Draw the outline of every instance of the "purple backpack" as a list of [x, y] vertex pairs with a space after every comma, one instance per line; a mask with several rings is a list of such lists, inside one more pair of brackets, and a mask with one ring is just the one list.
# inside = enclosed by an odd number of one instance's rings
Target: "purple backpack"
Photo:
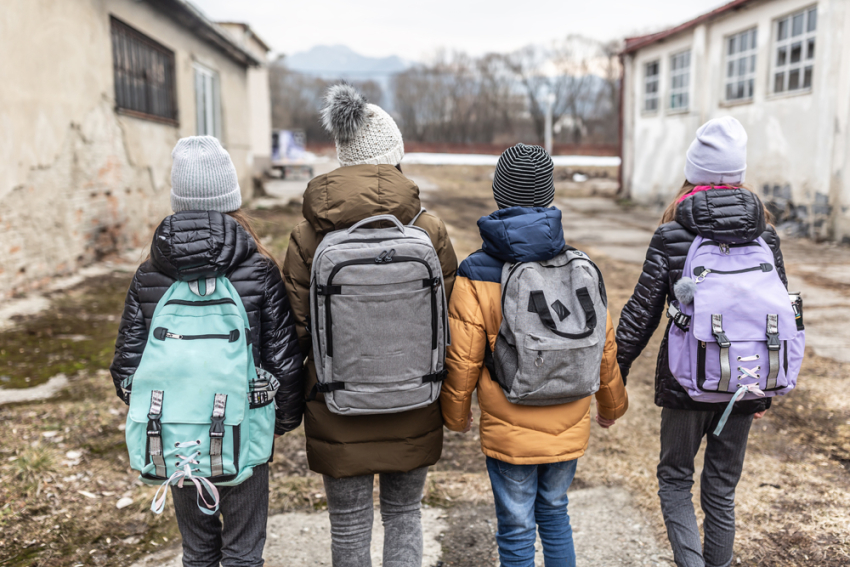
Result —
[[733, 244], [720, 243], [697, 236], [689, 249], [682, 279], [673, 286], [677, 299], [670, 302], [667, 316], [673, 319], [668, 338], [669, 363], [671, 372], [692, 399], [702, 402], [729, 402], [714, 435], [719, 435], [735, 401], [788, 394], [795, 386], [804, 354], [805, 337], [802, 318], [802, 300], [798, 294], [788, 294], [776, 270], [773, 253], [762, 238], [749, 242]]

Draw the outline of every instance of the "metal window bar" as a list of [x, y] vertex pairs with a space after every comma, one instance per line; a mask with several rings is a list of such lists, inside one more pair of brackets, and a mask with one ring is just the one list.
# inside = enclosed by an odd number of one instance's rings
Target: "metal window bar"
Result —
[[111, 28], [116, 106], [118, 110], [134, 116], [151, 119], [173, 124], [177, 124], [177, 114], [175, 90], [175, 59], [174, 52], [113, 17], [110, 22]]

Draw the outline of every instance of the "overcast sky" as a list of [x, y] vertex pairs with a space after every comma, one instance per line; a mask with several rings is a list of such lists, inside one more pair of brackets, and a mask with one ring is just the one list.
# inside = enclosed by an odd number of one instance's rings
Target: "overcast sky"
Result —
[[412, 60], [427, 58], [441, 48], [463, 50], [475, 54], [491, 51], [509, 51], [531, 43], [539, 43], [577, 33], [604, 40], [645, 33], [678, 24], [724, 4], [724, 0], [528, 0], [518, 2], [513, 0], [301, 0], [190, 0], [212, 19], [247, 22], [278, 53], [293, 53], [306, 50], [315, 45], [343, 44], [364, 55], [375, 56], [397, 55]]

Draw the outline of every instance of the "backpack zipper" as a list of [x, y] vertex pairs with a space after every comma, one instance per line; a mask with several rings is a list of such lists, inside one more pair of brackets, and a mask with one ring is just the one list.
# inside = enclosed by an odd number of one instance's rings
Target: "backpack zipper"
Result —
[[203, 306], [218, 305], [231, 304], [236, 305], [234, 300], [229, 298], [222, 298], [224, 299], [193, 301], [174, 299], [168, 301], [165, 305], [169, 305], [198, 306]]
[[153, 334], [155, 339], [162, 340], [170, 339], [181, 340], [205, 340], [209, 339], [218, 340], [227, 340], [230, 342], [236, 342], [239, 338], [241, 333], [237, 328], [228, 334], [216, 334], [194, 335], [185, 335], [169, 332], [167, 328], [159, 327], [155, 329]]
[[725, 254], [728, 254], [729, 249], [733, 248], [750, 247], [760, 247], [759, 243], [754, 241], [750, 242], [740, 243], [734, 243], [730, 244], [724, 243], [720, 243], [713, 241], [705, 241], [698, 247], [701, 248], [707, 246], [718, 246], [723, 250]]
[[768, 263], [763, 263], [758, 266], [738, 270], [726, 271], [712, 269], [701, 266], [694, 268], [693, 272], [696, 277], [696, 283], [701, 283], [707, 275], [712, 273], [722, 275], [727, 275], [738, 274], [757, 271], [770, 272], [774, 267]]

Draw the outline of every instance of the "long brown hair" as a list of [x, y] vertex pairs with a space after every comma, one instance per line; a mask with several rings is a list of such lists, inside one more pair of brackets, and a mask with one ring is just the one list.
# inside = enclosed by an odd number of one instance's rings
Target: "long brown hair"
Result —
[[279, 269], [280, 267], [276, 259], [270, 251], [265, 247], [253, 226], [254, 219], [242, 208], [235, 210], [226, 214], [238, 222], [247, 233], [252, 237], [256, 244], [257, 249], [260, 254], [267, 258]]
[[[666, 208], [661, 218], [659, 225], [668, 223], [675, 220], [676, 212], [681, 197], [693, 191], [697, 186], [686, 180], [683, 184], [680, 190]], [[773, 218], [767, 208], [763, 205], [765, 218], [767, 223], [772, 225]], [[745, 185], [736, 185], [735, 187], [749, 191], [757, 195], [755, 191], [750, 186]], [[709, 185], [714, 188], [714, 184]]]
[[[245, 210], [240, 208], [235, 211], [225, 213], [236, 221], [253, 239], [260, 254], [267, 258], [280, 270], [280, 265], [274, 256], [263, 244], [253, 226], [253, 219]], [[143, 262], [150, 260], [150, 253], [148, 252]]]

